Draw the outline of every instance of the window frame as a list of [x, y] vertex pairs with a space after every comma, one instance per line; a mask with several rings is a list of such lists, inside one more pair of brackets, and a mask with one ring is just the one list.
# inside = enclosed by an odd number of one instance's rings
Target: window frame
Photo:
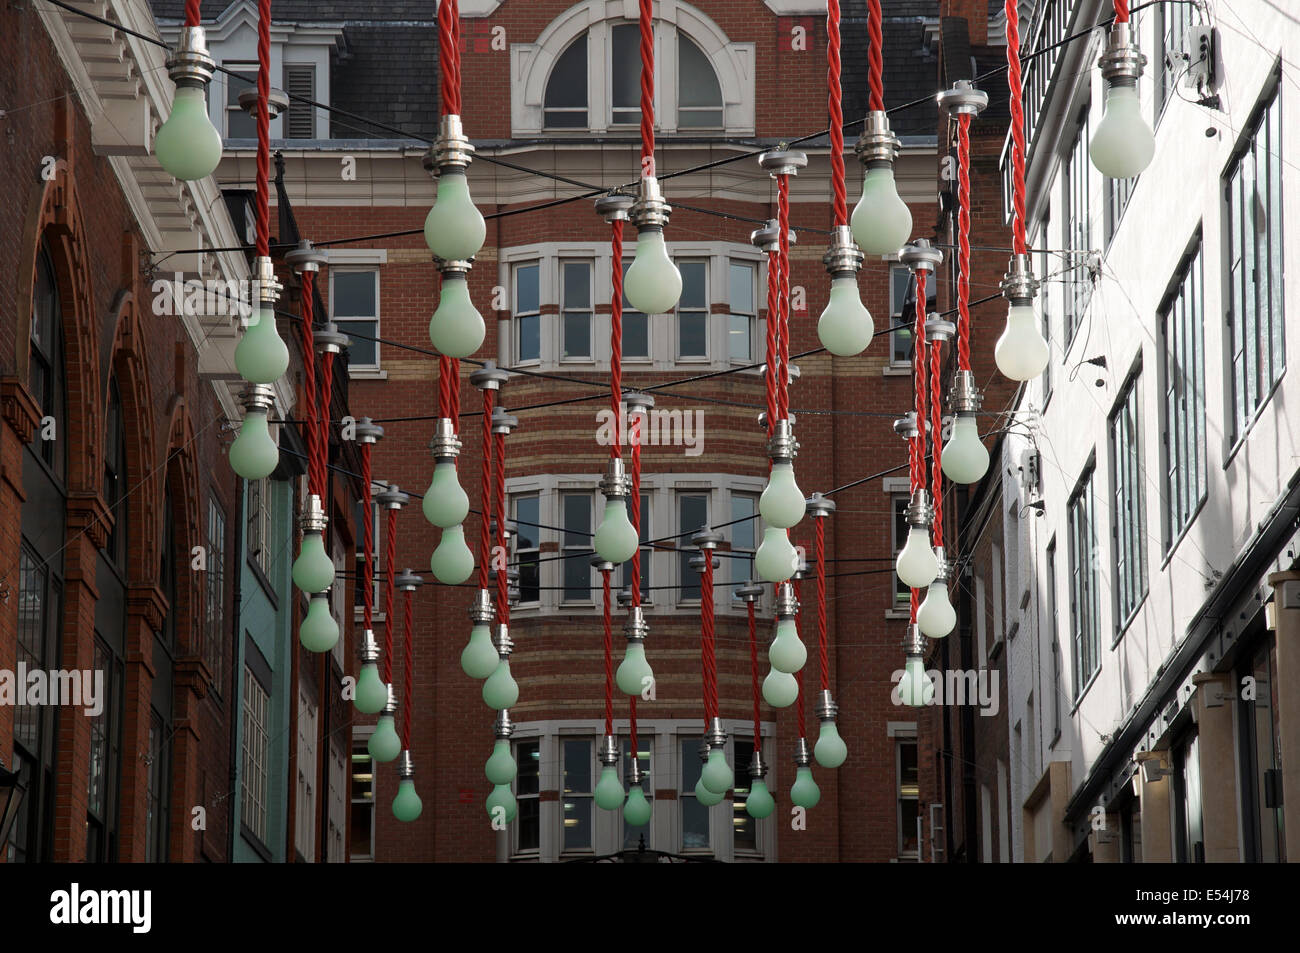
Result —
[[[920, 752], [918, 740], [915, 736], [900, 736], [895, 737], [894, 744], [896, 812], [897, 856], [900, 860], [910, 860], [919, 862], [921, 846], [919, 833], [915, 850], [907, 850], [907, 836], [904, 831], [904, 803], [911, 802], [916, 805], [916, 817], [920, 818]], [[904, 748], [912, 748], [916, 760], [917, 782], [915, 792], [909, 789], [913, 786], [904, 783]]]
[[[593, 606], [594, 571], [590, 564], [595, 527], [594, 496], [592, 491], [558, 488], [558, 498], [561, 529], [559, 533], [560, 579], [561, 583], [559, 603], [563, 606]], [[587, 530], [570, 529], [568, 525], [568, 510], [567, 503], [568, 499], [584, 499], [587, 504]], [[584, 598], [570, 598], [570, 588], [568, 579], [569, 565], [573, 561], [587, 570], [587, 580]], [[579, 542], [569, 542], [567, 538], [571, 533], [580, 537]], [[574, 550], [578, 555], [567, 555]]]
[[[350, 375], [356, 373], [362, 376], [375, 376], [383, 370], [382, 345], [378, 339], [382, 336], [381, 276], [379, 266], [353, 265], [334, 265], [329, 268], [329, 310], [330, 318], [343, 334], [351, 334], [347, 326], [367, 324], [374, 325], [370, 336], [376, 339], [372, 342], [374, 349], [374, 362], [359, 362], [355, 360], [355, 349], [348, 347], [348, 367]], [[338, 274], [364, 274], [373, 276], [374, 292], [374, 316], [337, 316], [336, 311], [335, 279]]]
[[[349, 793], [349, 838], [347, 852], [349, 862], [373, 862], [375, 858], [375, 838], [377, 814], [377, 778], [376, 763], [368, 751], [368, 742], [374, 727], [356, 726], [353, 731], [348, 773]], [[354, 853], [354, 838], [357, 827], [355, 819], [358, 809], [368, 811], [370, 815], [369, 832], [369, 854]], [[357, 797], [357, 780], [367, 775], [357, 773], [358, 762], [369, 762], [369, 797]]]
[[[557, 262], [557, 355], [561, 364], [596, 364], [595, 334], [596, 316], [595, 262], [590, 259], [574, 257], [558, 257]], [[568, 271], [570, 266], [585, 266], [587, 271], [587, 308], [583, 309], [570, 309], [567, 304], [568, 290]], [[586, 354], [567, 354], [568, 320], [569, 316], [584, 316], [586, 320]]]
[[[1093, 456], [1087, 464], [1067, 503], [1067, 522], [1069, 543], [1070, 593], [1070, 611], [1074, 682], [1073, 700], [1077, 707], [1101, 669], [1098, 584], [1097, 566], [1100, 558], [1096, 528], [1095, 482], [1096, 466]], [[1086, 527], [1079, 525], [1080, 506], [1086, 507]], [[1081, 550], [1085, 541], [1088, 545], [1086, 554]], [[1086, 528], [1089, 538], [1083, 538]], [[1085, 555], [1087, 566], [1083, 565]]]
[[[712, 359], [710, 343], [711, 331], [711, 257], [685, 254], [673, 257], [674, 264], [681, 270], [685, 266], [698, 266], [703, 269], [704, 277], [703, 302], [702, 306], [683, 307], [683, 301], [680, 297], [673, 311], [673, 354], [676, 363], [685, 364], [709, 363]], [[702, 354], [684, 354], [682, 346], [682, 319], [684, 315], [702, 316], [704, 349]]]
[[[255, 846], [266, 850], [270, 831], [270, 744], [272, 736], [271, 702], [272, 692], [264, 684], [253, 666], [246, 660], [244, 666], [243, 689], [241, 703], [241, 729], [240, 812], [241, 834]], [[258, 728], [261, 735], [255, 735], [250, 731]], [[258, 703], [262, 720], [258, 721]], [[260, 808], [260, 817], [256, 810]]]
[[[1092, 248], [1091, 214], [1092, 184], [1092, 167], [1088, 151], [1090, 124], [1090, 105], [1086, 103], [1078, 114], [1075, 127], [1075, 137], [1064, 159], [1062, 176], [1064, 192], [1065, 222], [1064, 244], [1072, 257], [1090, 256]], [[1064, 328], [1063, 354], [1069, 352], [1082, 325], [1091, 300], [1092, 287], [1087, 258], [1082, 259], [1066, 271], [1063, 312]]]
[[[509, 262], [512, 297], [511, 328], [511, 340], [513, 363], [520, 366], [528, 366], [542, 363], [542, 262], [540, 258], [532, 258]], [[533, 268], [537, 276], [537, 310], [521, 310], [519, 304], [519, 271], [527, 268]], [[537, 355], [525, 357], [523, 353], [522, 336], [523, 326], [521, 322], [526, 319], [534, 320], [536, 324]]]
[[226, 519], [224, 510], [213, 494], [209, 494], [206, 527], [206, 540], [207, 544], [204, 595], [204, 624], [203, 641], [205, 658], [210, 674], [210, 686], [215, 696], [220, 698], [222, 694], [226, 645], [225, 634], [225, 611]]
[[[557, 834], [558, 851], [561, 857], [594, 854], [595, 848], [597, 819], [594, 791], [599, 771], [596, 760], [595, 744], [591, 736], [577, 736], [569, 734], [561, 734], [557, 737], [559, 777], [559, 809], [557, 813], [560, 829]], [[587, 789], [583, 791], [567, 789], [568, 769], [568, 745], [584, 745], [587, 764]], [[567, 846], [567, 814], [570, 798], [576, 806], [580, 801], [586, 806], [588, 843], [584, 845]]]
[[[509, 495], [511, 518], [516, 530], [513, 535], [514, 561], [520, 572], [520, 606], [541, 605], [543, 589], [542, 585], [541, 538], [542, 501], [543, 492], [534, 490], [514, 493]], [[520, 544], [518, 503], [529, 498], [537, 503], [537, 525], [529, 526], [535, 537], [536, 546], [523, 548]], [[535, 559], [534, 565], [537, 571], [537, 599], [524, 599], [526, 589], [523, 582], [524, 555], [532, 554]]]
[[221, 74], [223, 86], [222, 133], [224, 139], [253, 139], [257, 137], [255, 120], [250, 115], [247, 119], [254, 124], [251, 136], [233, 136], [230, 131], [230, 117], [233, 112], [244, 117], [248, 115], [238, 104], [238, 97], [243, 88], [234, 89], [232, 72], [249, 84], [252, 88], [256, 88], [259, 65], [257, 61], [231, 60], [223, 60], [221, 64], [222, 70]]
[[1114, 615], [1113, 647], [1136, 616], [1146, 597], [1149, 588], [1146, 531], [1144, 444], [1142, 369], [1140, 361], [1123, 384], [1107, 423], [1112, 494], [1111, 525]]
[[[1158, 310], [1161, 353], [1161, 442], [1164, 500], [1162, 523], [1165, 556], [1169, 557], [1190, 528], [1208, 496], [1208, 445], [1206, 419], [1204, 248], [1200, 229], [1180, 262], [1171, 286]], [[1189, 398], [1189, 375], [1193, 382]]]
[[[724, 261], [727, 271], [728, 308], [726, 333], [727, 337], [727, 360], [734, 365], [745, 365], [754, 363], [759, 309], [759, 290], [758, 285], [759, 263], [752, 260], [727, 256]], [[733, 274], [736, 269], [748, 270], [751, 293], [751, 306], [749, 310], [742, 311], [736, 307], [733, 294]], [[731, 335], [736, 333], [733, 329], [733, 321], [738, 318], [746, 324], [747, 350], [744, 357], [736, 357], [733, 353]]]
[[[674, 508], [673, 520], [677, 530], [676, 544], [677, 554], [677, 587], [675, 603], [678, 607], [698, 605], [702, 598], [702, 583], [701, 574], [689, 567], [689, 560], [699, 552], [691, 544], [691, 536], [705, 526], [711, 526], [710, 511], [712, 504], [712, 491], [708, 488], [676, 487], [673, 492]], [[705, 517], [702, 525], [684, 529], [683, 522], [682, 501], [689, 497], [703, 498], [705, 507]], [[694, 573], [698, 579], [693, 587], [686, 584], [689, 573]], [[689, 587], [699, 590], [694, 597], [685, 596]]]

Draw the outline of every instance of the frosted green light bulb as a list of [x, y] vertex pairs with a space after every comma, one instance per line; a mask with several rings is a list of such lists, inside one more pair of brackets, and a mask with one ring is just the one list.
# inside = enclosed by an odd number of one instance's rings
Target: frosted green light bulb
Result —
[[936, 579], [929, 586], [924, 600], [919, 607], [916, 620], [922, 634], [930, 638], [943, 638], [954, 630], [956, 623], [956, 613], [950, 601], [947, 583]]
[[706, 788], [715, 793], [724, 794], [733, 787], [734, 779], [734, 773], [726, 759], [725, 750], [720, 747], [711, 747], [707, 761], [702, 770], [701, 778]]
[[720, 803], [724, 799], [725, 793], [716, 793], [708, 789], [705, 785], [702, 777], [697, 783], [694, 790], [695, 797], [702, 806], [711, 807]]
[[769, 526], [764, 529], [763, 539], [755, 555], [755, 572], [765, 581], [776, 583], [783, 582], [790, 578], [797, 567], [798, 557], [797, 552], [789, 541], [786, 529]]
[[255, 310], [235, 350], [235, 368], [243, 378], [251, 383], [272, 384], [278, 381], [288, 368], [289, 360], [288, 348], [278, 334], [274, 308], [262, 306]]
[[279, 449], [274, 439], [270, 436], [266, 408], [255, 408], [247, 411], [238, 435], [230, 447], [228, 454], [231, 467], [239, 476], [249, 480], [257, 480], [269, 476], [279, 463]]
[[751, 817], [757, 819], [762, 819], [771, 815], [775, 808], [775, 801], [762, 778], [752, 779], [749, 792], [745, 802], [746, 813]]
[[482, 345], [486, 330], [484, 320], [471, 301], [467, 280], [463, 274], [447, 272], [443, 275], [439, 303], [430, 321], [429, 332], [431, 343], [442, 354], [456, 359], [470, 357]]
[[851, 227], [854, 239], [864, 253], [871, 256], [889, 255], [897, 253], [907, 241], [912, 232], [912, 217], [910, 211], [898, 194], [892, 165], [887, 164], [866, 170], [864, 177], [862, 195], [852, 214]]
[[973, 414], [959, 412], [955, 417], [950, 438], [943, 448], [941, 461], [942, 471], [953, 483], [970, 484], [978, 482], [986, 474], [989, 463], [989, 453], [979, 436], [976, 418]]
[[517, 768], [515, 760], [511, 752], [510, 743], [504, 739], [499, 739], [495, 742], [493, 752], [486, 763], [485, 772], [487, 779], [495, 785], [508, 785], [515, 779]]
[[331, 612], [328, 598], [323, 593], [314, 595], [309, 601], [309, 608], [301, 624], [299, 632], [301, 645], [309, 651], [321, 653], [332, 650], [339, 638], [339, 627]]
[[519, 688], [511, 673], [508, 659], [501, 658], [496, 669], [485, 681], [482, 688], [482, 696], [484, 701], [490, 708], [500, 711], [514, 706], [519, 696]]
[[837, 768], [843, 764], [847, 757], [847, 746], [840, 736], [835, 721], [823, 721], [820, 727], [818, 739], [814, 747], [814, 757], [818, 764], [827, 768]]
[[897, 557], [896, 569], [900, 582], [911, 588], [924, 588], [934, 580], [939, 570], [938, 562], [931, 547], [928, 529], [924, 526], [914, 525], [910, 527], [905, 545]]
[[624, 801], [624, 789], [617, 770], [613, 765], [606, 765], [602, 769], [594, 794], [596, 805], [605, 810], [615, 810], [621, 807]]
[[469, 640], [461, 655], [462, 670], [471, 678], [484, 679], [488, 677], [496, 670], [499, 660], [499, 654], [492, 641], [489, 625], [480, 623], [473, 626]]
[[636, 310], [648, 315], [669, 313], [676, 307], [682, 293], [682, 277], [677, 267], [668, 255], [662, 228], [646, 227], [639, 230], [634, 259], [625, 276], [624, 291], [630, 305]]
[[387, 763], [396, 759], [401, 751], [401, 740], [396, 731], [394, 715], [389, 714], [382, 714], [378, 720], [375, 730], [368, 741], [367, 748], [368, 752], [375, 761], [381, 763]]
[[796, 779], [791, 788], [791, 800], [794, 805], [807, 809], [811, 809], [816, 806], [820, 799], [820, 790], [813, 777], [810, 766], [798, 766], [796, 774]]
[[398, 793], [394, 799], [392, 806], [393, 814], [398, 820], [409, 823], [418, 819], [422, 811], [422, 802], [416, 792], [413, 779], [405, 778], [400, 781]]
[[799, 637], [794, 619], [778, 619], [775, 637], [768, 650], [768, 660], [774, 670], [792, 674], [801, 670], [807, 659], [807, 650]]
[[764, 680], [762, 688], [762, 695], [767, 704], [774, 708], [785, 708], [793, 704], [798, 698], [799, 688], [797, 680], [793, 674], [781, 672], [773, 668]]
[[436, 200], [426, 217], [424, 232], [427, 245], [435, 256], [444, 260], [463, 260], [473, 258], [483, 246], [486, 234], [485, 220], [472, 201], [465, 171], [447, 167], [439, 176]]
[[626, 498], [617, 497], [606, 500], [603, 520], [595, 534], [593, 542], [595, 551], [602, 559], [618, 564], [629, 561], [635, 553], [639, 542], [639, 537], [628, 516]]
[[508, 785], [497, 785], [489, 795], [485, 803], [490, 819], [495, 823], [499, 817], [507, 823], [513, 822], [517, 815], [518, 807], [517, 801]]
[[443, 529], [459, 525], [466, 519], [469, 511], [469, 497], [459, 483], [457, 467], [454, 461], [441, 460], [435, 463], [434, 472], [430, 485], [423, 497], [422, 508], [425, 518], [432, 524]]
[[783, 529], [795, 526], [803, 517], [806, 511], [804, 495], [796, 483], [792, 461], [780, 460], [772, 464], [768, 483], [761, 495], [759, 503], [760, 514], [765, 525]]
[[899, 685], [899, 697], [904, 706], [921, 707], [932, 704], [934, 693], [934, 684], [925, 670], [923, 661], [920, 657], [910, 656], [906, 659], [904, 673]]
[[380, 677], [376, 663], [368, 662], [363, 664], [357, 680], [354, 701], [355, 706], [361, 713], [372, 714], [380, 712], [387, 705], [388, 695], [387, 687]]
[[653, 672], [646, 658], [644, 643], [638, 640], [630, 640], [627, 645], [625, 655], [616, 672], [616, 682], [620, 690], [629, 695], [639, 695], [653, 682]]
[[306, 594], [321, 592], [333, 585], [335, 574], [335, 565], [325, 551], [321, 531], [309, 531], [304, 533], [299, 553], [292, 568], [292, 578], [296, 586]]
[[851, 357], [862, 353], [871, 342], [874, 335], [874, 321], [867, 308], [863, 305], [856, 276], [833, 277], [828, 303], [818, 321], [817, 329], [819, 340], [826, 349], [837, 356]]
[[1034, 309], [1031, 304], [1011, 304], [1008, 309], [1008, 315], [1005, 328], [995, 345], [995, 361], [1000, 372], [1010, 380], [1027, 381], [1038, 377], [1046, 367], [1050, 358], [1050, 349], [1039, 328]]
[[177, 86], [170, 117], [157, 131], [154, 142], [154, 153], [163, 169], [175, 178], [184, 181], [192, 181], [205, 178], [216, 170], [222, 156], [222, 139], [209, 118], [205, 88], [197, 86]]
[[1155, 152], [1155, 139], [1151, 128], [1143, 115], [1136, 85], [1112, 85], [1107, 89], [1103, 116], [1090, 144], [1089, 151], [1093, 164], [1103, 175], [1116, 179], [1136, 178], [1149, 164]]
[[651, 806], [644, 793], [643, 789], [638, 785], [631, 788], [628, 794], [626, 803], [624, 807], [624, 818], [627, 824], [632, 827], [639, 827], [648, 823], [651, 816]]
[[474, 555], [465, 543], [463, 526], [458, 525], [442, 529], [440, 542], [432, 554], [430, 564], [432, 572], [439, 581], [446, 585], [458, 585], [466, 581], [474, 571]]

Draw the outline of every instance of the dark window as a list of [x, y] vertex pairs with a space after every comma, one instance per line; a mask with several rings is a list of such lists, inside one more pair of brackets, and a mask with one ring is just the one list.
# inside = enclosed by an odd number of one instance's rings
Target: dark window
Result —
[[704, 52], [689, 38], [678, 33], [678, 128], [683, 129], [721, 128], [723, 124], [723, 101], [719, 81], [710, 61]]
[[1090, 464], [1069, 502], [1068, 509], [1071, 584], [1070, 593], [1071, 625], [1074, 653], [1074, 699], [1078, 699], [1100, 664], [1098, 637], [1098, 559], [1093, 482], [1094, 467]]
[[1140, 371], [1129, 380], [1109, 423], [1113, 492], [1112, 537], [1114, 544], [1115, 593], [1117, 630], [1123, 630], [1147, 592], [1146, 546], [1141, 415]]
[[1164, 359], [1164, 445], [1166, 457], [1165, 532], [1166, 546], [1170, 549], [1190, 522], [1206, 493], [1204, 315], [1201, 245], [1198, 238], [1195, 250], [1185, 266], [1176, 290], [1165, 305], [1162, 320]]
[[567, 493], [561, 495], [563, 526], [561, 549], [564, 585], [563, 602], [586, 602], [591, 600], [592, 574], [590, 559], [592, 552], [592, 498], [590, 493]]
[[690, 559], [699, 553], [690, 540], [692, 535], [708, 523], [708, 495], [704, 493], [679, 493], [677, 497], [679, 536], [677, 541], [679, 568], [679, 602], [699, 600], [701, 596], [700, 572], [690, 567]]
[[1174, 782], [1176, 842], [1175, 861], [1179, 863], [1205, 863], [1198, 735], [1193, 735], [1175, 749], [1173, 778]]
[[48, 251], [43, 245], [38, 257], [36, 281], [33, 296], [31, 333], [29, 357], [29, 386], [42, 417], [36, 436], [38, 455], [61, 482], [65, 477], [66, 453], [66, 375], [61, 303], [53, 263]]
[[538, 361], [541, 355], [540, 336], [540, 304], [539, 267], [537, 263], [517, 265], [514, 270], [515, 278], [515, 362]]
[[[652, 840], [654, 781], [652, 773], [653, 734], [641, 733], [638, 738], [636, 755], [642, 775], [641, 786], [645, 796], [652, 806], [652, 818], [645, 825], [631, 826], [623, 821], [623, 849], [639, 848], [644, 840], [645, 849], [653, 849], [654, 845]], [[629, 741], [623, 748], [621, 754], [621, 770], [625, 779], [630, 769], [632, 753]]]
[[518, 805], [518, 814], [515, 826], [516, 852], [537, 851], [540, 845], [540, 745], [538, 741], [520, 741], [515, 747], [517, 770], [515, 793]]
[[707, 289], [707, 261], [684, 261], [678, 263], [683, 281], [683, 289], [677, 310], [677, 358], [702, 358], [708, 356], [708, 323], [709, 305]]
[[1248, 659], [1245, 670], [1239, 673], [1238, 684], [1249, 678], [1253, 684], [1253, 698], [1242, 697], [1239, 704], [1243, 765], [1243, 817], [1247, 859], [1254, 862], [1278, 863], [1287, 861], [1283, 806], [1280, 718], [1278, 708], [1279, 693], [1276, 641], [1271, 635]]
[[205, 577], [204, 636], [205, 659], [213, 681], [214, 690], [220, 695], [223, 677], [225, 646], [224, 614], [225, 604], [225, 515], [215, 499], [209, 499], [207, 526], [207, 544]]
[[706, 850], [710, 848], [710, 809], [699, 803], [694, 794], [703, 766], [699, 758], [699, 739], [680, 739], [679, 743], [682, 766], [679, 799], [681, 814], [682, 850]]
[[549, 128], [566, 129], [580, 129], [588, 127], [588, 94], [587, 35], [584, 33], [572, 42], [560, 56], [552, 70], [547, 82], [544, 100], [545, 125]]
[[539, 533], [539, 496], [532, 495], [515, 498], [515, 560], [519, 571], [520, 603], [537, 603], [540, 598]]
[[750, 790], [751, 778], [748, 768], [753, 757], [754, 745], [752, 737], [734, 739], [734, 770], [732, 807], [733, 847], [736, 853], [753, 853], [760, 849], [758, 830], [758, 822], [748, 814], [745, 807]]
[[[646, 358], [650, 357], [649, 328], [647, 316], [643, 313], [634, 309], [624, 293], [623, 297], [622, 326], [623, 358]], [[631, 262], [625, 260], [623, 264], [624, 278]]]

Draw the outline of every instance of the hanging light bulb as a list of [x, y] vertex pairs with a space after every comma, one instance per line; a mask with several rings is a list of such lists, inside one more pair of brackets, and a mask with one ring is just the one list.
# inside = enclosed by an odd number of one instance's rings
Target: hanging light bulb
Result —
[[1089, 151], [1093, 163], [1102, 174], [1115, 179], [1127, 179], [1135, 177], [1145, 170], [1154, 155], [1155, 141], [1153, 132], [1142, 112], [1137, 86], [1147, 60], [1131, 40], [1129, 22], [1117, 20], [1111, 26], [1107, 47], [1097, 63], [1107, 84], [1103, 117], [1092, 139]]
[[[725, 796], [725, 792], [716, 793], [708, 788], [704, 782], [701, 768], [701, 775], [694, 788], [693, 792], [697, 800], [702, 806], [711, 807], [721, 803]], [[711, 750], [707, 741], [702, 741], [698, 751], [702, 763], [707, 763]]]
[[865, 256], [854, 242], [850, 225], [837, 225], [832, 230], [829, 248], [823, 258], [831, 283], [828, 302], [818, 320], [817, 331], [820, 342], [832, 354], [843, 357], [852, 357], [862, 353], [871, 342], [874, 335], [874, 320], [862, 301], [857, 277]]
[[475, 149], [463, 132], [461, 118], [453, 113], [442, 117], [438, 138], [425, 158], [425, 168], [432, 172], [436, 168], [438, 185], [435, 202], [426, 217], [424, 228], [426, 244], [435, 257], [446, 260], [470, 259], [480, 251], [486, 238], [485, 220], [472, 201], [466, 174], [467, 167], [472, 162]]
[[207, 105], [207, 92], [215, 67], [215, 62], [208, 52], [204, 27], [187, 26], [182, 29], [177, 47], [168, 58], [167, 67], [169, 75], [176, 87], [171, 113], [154, 136], [154, 153], [164, 170], [175, 178], [184, 181], [203, 179], [215, 171], [222, 156], [222, 139], [210, 120]]
[[811, 759], [806, 740], [802, 737], [797, 740], [794, 762], [796, 766], [796, 778], [791, 789], [791, 801], [795, 806], [810, 810], [820, 802], [820, 790], [813, 777], [811, 769]]
[[934, 511], [927, 491], [923, 488], [918, 488], [912, 492], [910, 503], [904, 514], [909, 527], [907, 539], [897, 558], [896, 569], [899, 579], [905, 586], [912, 588], [923, 588], [929, 585], [938, 573], [938, 566], [930, 541], [930, 530]]
[[511, 750], [510, 739], [514, 732], [514, 726], [510, 719], [508, 709], [499, 710], [494, 726], [495, 743], [492, 754], [486, 762], [485, 773], [488, 780], [495, 785], [510, 785], [516, 777], [517, 766]]
[[928, 587], [926, 596], [918, 610], [916, 621], [922, 634], [930, 638], [945, 638], [956, 626], [956, 613], [950, 601], [948, 586], [949, 578], [949, 566], [942, 546], [935, 546], [934, 553], [939, 567], [937, 575]]
[[272, 260], [264, 255], [254, 259], [256, 294], [258, 305], [248, 320], [234, 354], [236, 370], [248, 382], [260, 384], [273, 384], [283, 376], [289, 365], [289, 354], [287, 346], [278, 334], [275, 309], [282, 287], [275, 276]]
[[392, 805], [393, 815], [400, 821], [409, 823], [418, 819], [422, 812], [422, 802], [415, 790], [413, 762], [409, 750], [403, 750], [401, 758], [401, 764], [399, 768], [399, 788]]
[[759, 506], [760, 514], [765, 525], [782, 529], [792, 528], [801, 521], [805, 513], [805, 497], [796, 482], [793, 467], [793, 461], [798, 445], [793, 436], [792, 425], [788, 419], [776, 420], [774, 431], [768, 445], [771, 467], [767, 485], [760, 497]]
[[489, 817], [494, 823], [500, 818], [506, 823], [510, 823], [515, 820], [518, 810], [518, 805], [509, 785], [497, 785], [489, 795], [485, 803]]
[[778, 583], [788, 580], [794, 573], [798, 560], [798, 552], [789, 541], [787, 529], [768, 526], [764, 528], [763, 538], [755, 555], [755, 570], [759, 577], [769, 582]]
[[763, 819], [771, 815], [775, 808], [775, 801], [766, 784], [765, 779], [767, 769], [763, 760], [760, 745], [762, 740], [757, 738], [748, 771], [751, 778], [749, 791], [745, 801], [746, 814], [755, 819]]
[[817, 712], [820, 723], [819, 737], [814, 747], [814, 757], [819, 765], [832, 769], [840, 767], [846, 759], [848, 753], [847, 746], [838, 733], [836, 721], [838, 709], [829, 690], [821, 690]]
[[633, 261], [625, 275], [624, 292], [633, 309], [648, 315], [667, 314], [677, 306], [682, 290], [682, 278], [679, 270], [667, 253], [663, 230], [669, 219], [672, 210], [663, 198], [655, 176], [643, 176], [640, 181], [639, 196], [630, 213], [630, 220], [637, 227], [638, 235]]
[[1050, 349], [1040, 330], [1033, 303], [1040, 284], [1034, 277], [1028, 255], [1014, 255], [1002, 283], [1002, 292], [1009, 302], [1007, 323], [995, 346], [995, 360], [1000, 372], [1010, 380], [1027, 381], [1040, 376], [1050, 360]]
[[717, 794], [724, 794], [734, 786], [734, 772], [726, 759], [725, 745], [727, 736], [722, 727], [721, 719], [714, 717], [710, 722], [710, 726], [706, 737], [710, 747], [709, 753], [702, 771], [701, 780], [707, 789]]
[[941, 467], [945, 476], [955, 483], [970, 484], [978, 482], [988, 472], [989, 454], [979, 436], [976, 418], [982, 403], [982, 397], [976, 384], [973, 370], [958, 370], [955, 375], [952, 393], [952, 406], [955, 415], [951, 435], [942, 452]]
[[624, 633], [627, 640], [625, 655], [616, 672], [616, 684], [621, 691], [628, 695], [640, 695], [653, 686], [654, 678], [653, 671], [646, 658], [644, 643], [650, 629], [640, 605], [629, 606], [627, 617], [624, 624]]
[[459, 585], [469, 579], [474, 569], [474, 556], [465, 541], [463, 524], [443, 529], [438, 547], [432, 553], [430, 562], [431, 570], [440, 583], [447, 585]]
[[916, 623], [908, 625], [904, 640], [905, 660], [905, 668], [898, 686], [898, 696], [902, 704], [913, 707], [927, 706], [933, 703], [935, 685], [925, 668], [924, 658], [927, 642]]
[[301, 624], [299, 632], [301, 645], [309, 651], [320, 653], [331, 651], [339, 639], [339, 627], [331, 612], [327, 591], [314, 594], [310, 597], [308, 610]]
[[618, 772], [619, 750], [617, 741], [613, 735], [605, 735], [599, 747], [598, 758], [602, 765], [601, 773], [594, 791], [595, 804], [603, 810], [616, 810], [623, 806], [625, 797], [624, 788]]
[[328, 523], [319, 495], [310, 494], [299, 522], [303, 535], [299, 553], [292, 567], [292, 578], [296, 586], [305, 593], [313, 593], [325, 590], [333, 584], [335, 573], [334, 563], [325, 552], [323, 535]]
[[606, 474], [599, 487], [606, 498], [604, 517], [594, 536], [593, 545], [598, 556], [611, 563], [622, 564], [633, 558], [639, 544], [639, 535], [628, 516], [628, 497], [631, 490], [631, 481], [626, 473], [623, 460], [619, 457], [611, 457], [607, 464]]
[[486, 331], [485, 322], [471, 300], [467, 276], [472, 267], [472, 261], [458, 259], [454, 260], [440, 260], [439, 266], [442, 278], [438, 305], [430, 320], [429, 335], [433, 346], [443, 355], [457, 359], [470, 357], [482, 345]]
[[421, 510], [429, 523], [442, 529], [462, 524], [469, 513], [469, 497], [459, 483], [456, 461], [461, 449], [461, 442], [454, 432], [454, 422], [447, 418], [439, 418], [435, 427], [435, 434], [430, 444], [435, 461], [434, 473], [429, 487], [423, 497]]
[[275, 389], [267, 385], [252, 385], [244, 390], [242, 397], [245, 410], [245, 415], [237, 437], [231, 445], [228, 452], [231, 467], [237, 475], [248, 480], [258, 480], [269, 476], [277, 467], [279, 460], [279, 448], [269, 431], [268, 415], [275, 401]]
[[894, 255], [907, 242], [912, 230], [912, 217], [910, 211], [898, 194], [893, 168], [900, 150], [900, 143], [891, 131], [886, 113], [882, 111], [872, 111], [867, 114], [863, 133], [855, 146], [858, 159], [865, 166], [862, 194], [851, 216], [852, 235], [866, 256]]
[[799, 604], [794, 595], [793, 586], [787, 582], [780, 585], [776, 601], [775, 612], [777, 619], [774, 639], [768, 650], [768, 660], [774, 670], [792, 674], [800, 671], [806, 662], [807, 650], [799, 636], [796, 620]]
[[461, 656], [462, 670], [471, 678], [484, 679], [490, 676], [497, 668], [499, 656], [495, 646], [492, 641], [490, 627], [495, 615], [492, 596], [488, 589], [480, 589], [469, 611], [473, 624], [469, 641], [463, 650]]
[[640, 827], [646, 825], [651, 819], [651, 805], [645, 796], [642, 780], [642, 775], [637, 752], [630, 752], [630, 761], [627, 773], [628, 796], [623, 811], [625, 823], [630, 827]]
[[359, 655], [362, 664], [356, 684], [354, 703], [358, 711], [367, 714], [374, 714], [382, 711], [388, 699], [389, 690], [380, 677], [377, 663], [380, 656], [380, 651], [372, 629], [364, 629]]
[[796, 678], [793, 674], [781, 672], [773, 667], [765, 678], [762, 687], [762, 695], [767, 704], [774, 708], [787, 708], [797, 700], [799, 692], [799, 686]]
[[397, 732], [395, 718], [398, 708], [395, 690], [390, 684], [387, 688], [387, 701], [382, 710], [375, 729], [367, 743], [367, 751], [376, 762], [387, 763], [396, 759], [401, 751], [401, 740]]
[[498, 638], [497, 642], [499, 658], [497, 669], [483, 682], [482, 693], [483, 700], [490, 708], [500, 711], [514, 706], [518, 700], [519, 688], [510, 671], [509, 658], [513, 648], [506, 624], [500, 623], [498, 629]]

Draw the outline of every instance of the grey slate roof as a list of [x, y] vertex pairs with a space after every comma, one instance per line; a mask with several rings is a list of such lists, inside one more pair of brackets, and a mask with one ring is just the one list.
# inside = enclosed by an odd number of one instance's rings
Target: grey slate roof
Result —
[[[937, 109], [932, 98], [938, 87], [939, 65], [936, 50], [926, 43], [925, 22], [938, 18], [938, 0], [882, 0], [884, 69], [883, 78], [886, 109], [930, 96], [928, 103], [889, 116], [896, 135], [934, 135], [937, 127]], [[868, 63], [868, 24], [866, 0], [846, 0], [842, 4], [842, 83], [844, 94], [843, 108], [846, 120], [858, 119], [867, 112], [869, 102]]]

